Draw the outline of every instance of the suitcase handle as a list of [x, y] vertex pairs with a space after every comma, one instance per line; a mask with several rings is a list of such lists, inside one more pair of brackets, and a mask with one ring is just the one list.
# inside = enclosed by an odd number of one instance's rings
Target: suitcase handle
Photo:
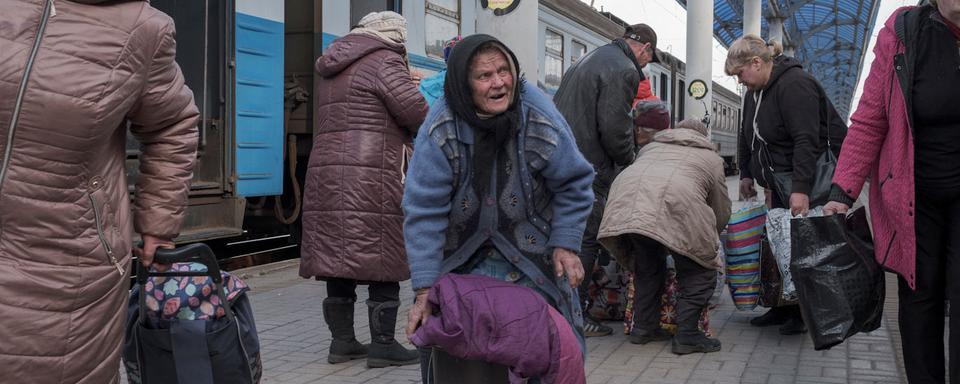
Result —
[[175, 263], [194, 262], [206, 265], [207, 271], [203, 272], [178, 271], [168, 272], [163, 272], [149, 271], [143, 267], [141, 263], [136, 263], [137, 267], [137, 275], [138, 283], [142, 284], [146, 284], [148, 278], [152, 276], [208, 276], [217, 284], [223, 283], [220, 269], [215, 256], [212, 250], [208, 245], [201, 243], [196, 243], [172, 249], [157, 248], [154, 258], [155, 263], [168, 265]]

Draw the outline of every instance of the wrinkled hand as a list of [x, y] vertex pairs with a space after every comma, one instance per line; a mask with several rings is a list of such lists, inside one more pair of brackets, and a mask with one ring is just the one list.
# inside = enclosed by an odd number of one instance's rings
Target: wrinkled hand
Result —
[[757, 196], [757, 192], [755, 188], [754, 181], [752, 178], [745, 178], [740, 180], [740, 200], [747, 200], [745, 199], [753, 198]]
[[584, 278], [584, 269], [581, 261], [577, 254], [569, 250], [561, 248], [555, 248], [553, 254], [553, 261], [555, 269], [556, 277], [560, 277], [566, 274], [569, 284], [573, 287], [577, 287]]
[[790, 196], [790, 208], [792, 217], [797, 215], [806, 216], [809, 210], [809, 198], [807, 194], [799, 193], [792, 193]]
[[427, 318], [433, 312], [433, 307], [428, 301], [429, 288], [428, 288], [418, 290], [414, 302], [409, 311], [407, 324], [405, 328], [406, 335], [408, 340], [416, 330]]
[[411, 78], [413, 81], [415, 85], [419, 86], [420, 83], [424, 76], [422, 72], [418, 70], [413, 70], [409, 73], [411, 73]]
[[[150, 267], [153, 263], [154, 258], [157, 248], [170, 249], [175, 248], [175, 244], [171, 240], [162, 238], [147, 234], [141, 234], [141, 238], [143, 242], [143, 247], [141, 248], [134, 247], [133, 252], [144, 266], [145, 267]], [[162, 266], [158, 264], [154, 266], [157, 270], [162, 271], [166, 269], [166, 266]]]
[[825, 205], [823, 210], [825, 216], [836, 214], [846, 214], [850, 207], [843, 203], [834, 201], [830, 201]]

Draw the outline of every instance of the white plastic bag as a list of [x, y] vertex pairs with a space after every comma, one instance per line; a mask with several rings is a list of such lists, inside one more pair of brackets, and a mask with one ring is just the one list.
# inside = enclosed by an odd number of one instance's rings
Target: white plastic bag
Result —
[[[792, 279], [790, 270], [791, 252], [791, 232], [790, 221], [792, 217], [789, 209], [781, 208], [776, 208], [768, 211], [766, 224], [767, 238], [772, 253], [777, 261], [778, 267], [782, 280], [782, 288], [781, 301], [797, 301], [797, 296], [796, 288]], [[811, 208], [806, 217], [818, 217], [823, 216], [823, 206]]]

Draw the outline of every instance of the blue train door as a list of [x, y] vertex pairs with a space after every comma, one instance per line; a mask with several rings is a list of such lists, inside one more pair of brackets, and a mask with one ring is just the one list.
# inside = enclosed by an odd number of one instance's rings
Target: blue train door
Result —
[[284, 112], [283, 95], [284, 73], [284, 0], [236, 0], [234, 31], [234, 53], [235, 61], [234, 90], [235, 94], [233, 115], [235, 126], [234, 147], [235, 155], [236, 195], [244, 197], [278, 195], [283, 195], [283, 172]]

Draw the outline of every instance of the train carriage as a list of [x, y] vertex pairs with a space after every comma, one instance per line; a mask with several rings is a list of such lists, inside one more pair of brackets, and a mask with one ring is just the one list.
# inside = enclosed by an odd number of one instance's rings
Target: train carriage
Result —
[[[173, 17], [177, 28], [177, 60], [201, 110], [199, 159], [191, 185], [189, 207], [178, 243], [205, 241], [224, 257], [227, 268], [297, 257], [300, 232], [299, 211], [306, 165], [312, 144], [315, 107], [311, 96], [315, 79], [314, 61], [331, 41], [345, 34], [367, 12], [389, 10], [403, 14], [408, 22], [408, 50], [411, 69], [428, 76], [444, 68], [442, 49], [444, 42], [454, 36], [474, 34], [488, 10], [477, 0], [152, 0], [152, 5]], [[549, 94], [556, 91], [564, 71], [588, 52], [619, 36], [626, 23], [610, 13], [598, 12], [579, 0], [527, 0], [518, 8], [537, 15], [537, 25], [506, 26], [521, 34], [520, 55], [536, 61], [524, 63], [525, 72]], [[712, 138], [731, 169], [735, 169], [737, 124], [739, 117], [739, 95], [714, 84], [714, 107], [711, 113]], [[683, 115], [684, 64], [669, 54], [664, 63], [649, 65], [645, 71], [655, 94], [672, 105], [675, 122]], [[131, 139], [128, 143], [127, 160], [131, 189], [137, 178], [138, 143]]]

